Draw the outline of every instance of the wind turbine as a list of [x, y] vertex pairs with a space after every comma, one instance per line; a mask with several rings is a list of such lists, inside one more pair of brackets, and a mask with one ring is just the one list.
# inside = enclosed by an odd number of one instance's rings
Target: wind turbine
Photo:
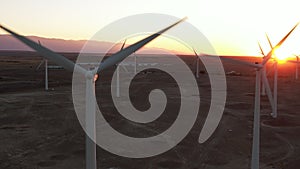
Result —
[[[116, 72], [117, 70], [117, 74], [116, 87], [116, 97], [120, 97], [120, 67], [119, 69], [120, 64], [119, 63], [115, 65], [117, 65]], [[126, 38], [122, 45], [120, 51], [122, 51], [125, 45], [126, 41]]]
[[[275, 109], [275, 104], [272, 93], [270, 92], [271, 90], [268, 82], [267, 84], [267, 88], [264, 82], [261, 85], [261, 95], [264, 96], [266, 95], [266, 90], [268, 91], [267, 95], [270, 103], [271, 105], [272, 111], [271, 115], [275, 118], [275, 116], [273, 115], [277, 114], [277, 109]], [[261, 75], [262, 81], [264, 80], [264, 76], [267, 77], [268, 73], [271, 73], [269, 72], [267, 73], [267, 65], [266, 63], [262, 69], [262, 77]], [[261, 53], [263, 56], [263, 60], [266, 56], [260, 44], [261, 43], [258, 43]], [[271, 49], [273, 48], [272, 46]], [[274, 91], [273, 92], [274, 94]]]
[[193, 47], [193, 50], [196, 57], [196, 77], [199, 78], [199, 59], [200, 59], [197, 53]]
[[134, 63], [135, 61], [134, 68], [134, 74], [137, 74], [137, 57], [135, 52], [133, 53], [134, 55]]
[[297, 55], [293, 55], [296, 57], [296, 61], [290, 60], [288, 60], [288, 62], [297, 64], [295, 66], [295, 78], [297, 81], [298, 77], [299, 72], [298, 74], [299, 68], [299, 56]]
[[44, 69], [45, 77], [45, 89], [47, 92], [48, 88], [48, 60], [47, 59], [43, 59], [36, 68], [35, 70], [38, 71], [42, 65], [43, 63], [44, 65], [44, 67], [45, 71]]
[[[47, 92], [48, 88], [48, 60], [47, 59], [43, 59], [37, 67], [36, 70], [37, 71], [44, 62], [45, 70], [44, 69], [45, 72], [45, 89]], [[38, 39], [38, 44], [41, 45], [40, 41]]]
[[298, 79], [298, 75], [299, 63], [299, 57], [300, 56], [296, 55], [296, 60], [297, 64], [296, 62], [296, 68], [295, 79], [297, 80]]
[[[261, 102], [260, 104], [261, 90], [261, 80], [262, 80], [266, 88], [267, 93], [272, 107], [274, 108], [274, 105], [272, 105], [272, 97], [270, 87], [267, 79], [266, 74], [262, 73], [264, 67], [269, 60], [272, 56], [275, 49], [280, 47], [282, 44], [294, 30], [299, 24], [298, 22], [283, 39], [273, 48], [272, 48], [270, 52], [266, 55], [261, 63], [254, 64], [249, 62], [233, 59], [232, 58], [220, 57], [223, 60], [233, 63], [235, 63], [255, 68], [256, 72], [255, 93], [254, 113], [253, 128], [253, 133], [252, 152], [251, 165], [251, 169], [259, 169], [259, 164], [260, 134], [260, 110]], [[210, 57], [216, 57], [214, 56], [207, 56]]]
[[298, 79], [298, 75], [299, 63], [299, 56], [297, 55], [295, 55], [296, 59], [296, 64], [295, 77], [296, 81]]
[[[264, 95], [265, 97], [266, 93], [265, 89], [266, 91], [264, 83], [262, 83], [262, 92], [261, 93], [263, 97]], [[259, 42], [258, 41], [258, 45], [260, 49], [261, 53], [263, 55], [263, 59], [265, 56], [264, 51], [263, 50]], [[263, 74], [266, 74], [266, 70], [267, 66], [265, 65], [263, 68]]]
[[47, 48], [42, 46], [35, 42], [23, 36], [16, 33], [1, 25], [0, 24], [0, 28], [11, 34], [16, 38], [28, 46], [40, 53], [44, 58], [49, 59], [59, 65], [63, 67], [67, 70], [73, 72], [73, 71], [81, 74], [85, 76], [86, 86], [86, 115], [85, 113], [86, 119], [86, 169], [96, 169], [96, 143], [94, 142], [96, 135], [95, 117], [96, 107], [95, 86], [95, 82], [98, 77], [98, 73], [114, 65], [119, 63], [127, 57], [144, 46], [148, 43], [156, 38], [168, 30], [187, 19], [185, 17], [171, 25], [133, 44], [118, 52], [113, 54], [101, 63], [98, 68], [95, 68], [91, 70], [87, 70], [71, 61], [59, 54], [54, 52]]
[[[277, 110], [278, 100], [277, 102], [278, 96], [278, 62], [276, 58], [274, 58], [274, 62], [273, 67], [274, 71], [274, 75], [273, 84], [274, 82], [273, 89], [273, 109], [272, 114], [271, 114], [273, 118], [277, 118]], [[271, 49], [273, 49], [273, 46], [270, 40], [270, 39], [266, 33], [266, 36], [269, 43]]]

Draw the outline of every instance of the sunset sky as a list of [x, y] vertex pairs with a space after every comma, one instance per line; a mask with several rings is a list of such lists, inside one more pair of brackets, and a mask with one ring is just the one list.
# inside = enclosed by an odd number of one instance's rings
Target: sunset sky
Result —
[[[171, 15], [181, 18], [187, 16], [188, 22], [200, 30], [210, 41], [219, 54], [226, 55], [259, 55], [259, 49], [256, 41], [260, 41], [266, 52], [270, 49], [265, 36], [267, 32], [274, 44], [278, 42], [296, 23], [300, 21], [299, 8], [299, 3], [295, 0], [278, 1], [264, 0], [189, 0], [182, 1], [166, 0], [153, 0], [149, 1], [141, 0], [113, 0], [107, 1], [101, 0], [62, 0], [58, 1], [50, 0], [2, 0], [0, 7], [0, 23], [24, 35], [33, 35], [52, 38], [72, 39], [77, 40], [88, 39], [101, 28], [110, 23], [123, 17], [143, 13], [159, 13]], [[286, 53], [291, 53], [300, 54], [300, 26], [295, 31], [282, 47]], [[0, 35], [6, 32], [0, 31]]]

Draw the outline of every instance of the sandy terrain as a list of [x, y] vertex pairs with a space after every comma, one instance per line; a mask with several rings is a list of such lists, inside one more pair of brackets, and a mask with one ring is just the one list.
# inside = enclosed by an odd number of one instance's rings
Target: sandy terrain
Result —
[[[34, 71], [41, 59], [32, 53], [5, 53], [5, 56], [0, 56], [0, 163], [0, 169], [36, 169], [64, 169], [68, 168], [79, 169], [85, 168], [85, 135], [77, 119], [72, 102], [71, 83], [72, 74], [62, 70], [49, 70], [49, 83], [50, 91], [43, 91], [44, 79], [43, 70]], [[254, 71], [243, 66], [232, 65], [224, 62], [226, 72], [233, 71], [239, 72], [242, 76], [227, 76], [227, 100], [224, 115], [217, 130], [211, 138], [204, 144], [199, 144], [197, 140], [210, 105], [210, 85], [208, 75], [204, 73], [197, 79], [201, 96], [201, 104], [197, 121], [187, 137], [174, 148], [167, 152], [154, 157], [142, 159], [129, 159], [112, 154], [98, 147], [97, 152], [98, 168], [105, 169], [200, 169], [245, 169], [250, 168], [252, 137], [252, 130], [255, 76]], [[296, 81], [294, 77], [294, 65], [288, 64], [287, 66], [279, 65], [278, 103], [279, 118], [273, 119], [270, 115], [270, 107], [266, 97], [262, 97], [261, 136], [261, 156], [260, 160], [262, 169], [298, 169], [300, 164], [300, 106], [299, 102], [300, 96], [300, 80]], [[96, 88], [104, 99], [99, 99], [100, 105], [104, 105], [104, 115], [113, 127], [128, 135], [139, 136], [148, 136], [162, 131], [170, 126], [176, 117], [178, 109], [178, 99], [172, 97], [169, 102], [164, 116], [157, 121], [147, 125], [136, 125], [121, 118], [110, 101], [109, 96], [110, 89], [108, 82], [111, 69], [105, 72]], [[164, 90], [170, 95], [176, 94], [176, 86], [161, 72], [154, 72], [150, 74], [139, 73], [133, 85], [131, 96], [133, 104], [139, 109], [143, 110], [147, 109], [146, 94], [152, 88], [163, 86]], [[194, 72], [193, 64], [194, 60], [190, 57], [183, 58]], [[75, 58], [69, 53], [69, 58]], [[200, 70], [204, 70], [201, 65]]]

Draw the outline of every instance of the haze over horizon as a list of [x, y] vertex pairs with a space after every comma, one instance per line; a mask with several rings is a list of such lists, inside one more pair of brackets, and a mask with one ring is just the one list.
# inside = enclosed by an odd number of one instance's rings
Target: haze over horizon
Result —
[[[126, 16], [143, 13], [160, 13], [174, 16], [181, 18], [188, 15], [188, 22], [201, 31], [209, 40], [219, 55], [260, 55], [257, 41], [260, 41], [266, 53], [270, 48], [265, 37], [265, 33], [268, 33], [273, 44], [277, 43], [300, 19], [298, 12], [298, 5], [297, 1], [291, 0], [275, 2], [270, 0], [230, 0], [226, 1], [218, 0], [208, 0], [173, 1], [169, 0], [161, 1], [157, 0], [147, 1], [128, 0], [126, 1], [115, 0], [102, 2], [94, 0], [83, 1], [77, 0], [70, 1], [62, 0], [58, 2], [49, 0], [43, 1], [30, 0], [24, 1], [11, 0], [2, 2], [0, 8], [0, 23], [23, 35], [70, 40], [87, 40], [95, 33], [106, 25]], [[300, 54], [300, 30], [298, 27], [282, 46], [287, 53]], [[1, 29], [0, 34], [6, 34]], [[155, 47], [150, 45], [147, 47]]]
[[[67, 40], [55, 38], [49, 38], [34, 36], [25, 36], [28, 38], [32, 40], [38, 42], [39, 40], [41, 44], [50, 49], [56, 52], [75, 53], [80, 53], [82, 48], [86, 44], [87, 40]], [[18, 40], [11, 35], [6, 34], [4, 35], [0, 35], [0, 52], [3, 51], [35, 51], [29, 47]], [[89, 47], [86, 49], [87, 53], [98, 53], [115, 52], [119, 50], [123, 44], [124, 43], [117, 43], [102, 41], [91, 41]], [[187, 54], [181, 51], [171, 50], [155, 47], [144, 47], [143, 49], [138, 51], [137, 53], [140, 54], [164, 54], [168, 53], [177, 54]], [[129, 44], [125, 44], [125, 46], [131, 45]]]

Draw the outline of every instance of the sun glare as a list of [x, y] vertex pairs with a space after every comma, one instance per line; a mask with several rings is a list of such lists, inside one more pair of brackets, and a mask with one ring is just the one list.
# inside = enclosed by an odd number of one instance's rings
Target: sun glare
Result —
[[273, 54], [273, 58], [277, 60], [278, 63], [285, 63], [288, 59], [289, 57], [290, 59], [290, 55], [289, 52], [285, 50], [282, 48], [276, 48], [275, 50], [274, 48]]

